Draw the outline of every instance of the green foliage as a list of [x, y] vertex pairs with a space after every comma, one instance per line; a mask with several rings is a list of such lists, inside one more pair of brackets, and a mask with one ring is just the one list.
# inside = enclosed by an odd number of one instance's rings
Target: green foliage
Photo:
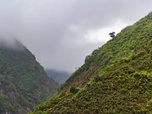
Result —
[[[102, 114], [111, 114], [115, 113], [116, 114], [120, 113], [125, 114], [148, 114], [152, 113], [152, 12], [150, 14], [133, 25], [129, 26], [124, 29], [116, 36], [101, 47], [93, 52], [91, 55], [87, 56], [85, 60], [85, 64], [81, 67], [75, 72], [73, 74], [60, 89], [56, 95], [51, 99], [44, 103], [47, 105], [41, 104], [42, 109], [35, 108], [33, 114], [37, 114], [37, 112], [45, 110], [49, 114]], [[77, 88], [81, 88], [77, 93]], [[61, 93], [63, 92], [65, 93], [62, 96]]]
[[24, 47], [24, 49], [20, 50], [13, 49], [5, 47], [0, 46], [0, 113], [1, 113], [6, 110], [10, 111], [11, 113], [20, 114], [24, 114], [28, 111], [33, 109], [34, 106], [45, 100], [52, 95], [56, 91], [57, 85], [54, 81], [49, 78], [44, 71], [43, 67], [38, 63], [33, 55]]
[[79, 90], [79, 88], [74, 86], [71, 86], [70, 91], [71, 93], [76, 94]]

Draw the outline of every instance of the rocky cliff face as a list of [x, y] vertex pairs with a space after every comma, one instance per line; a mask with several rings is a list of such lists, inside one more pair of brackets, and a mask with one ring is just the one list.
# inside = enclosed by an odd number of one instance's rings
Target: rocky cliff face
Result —
[[4, 40], [0, 42], [0, 113], [17, 114], [24, 114], [32, 110], [34, 106], [50, 97], [54, 94], [56, 90], [58, 85], [55, 81], [48, 77], [43, 68], [36, 60], [35, 58], [29, 50], [19, 42], [16, 40], [10, 43]]

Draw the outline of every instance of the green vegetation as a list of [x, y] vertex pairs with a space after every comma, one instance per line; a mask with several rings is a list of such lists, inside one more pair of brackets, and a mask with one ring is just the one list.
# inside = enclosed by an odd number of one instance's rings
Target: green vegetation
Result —
[[[24, 114], [27, 112], [32, 110], [34, 106], [50, 97], [56, 91], [57, 87], [57, 83], [48, 77], [44, 71], [43, 67], [35, 60], [35, 58], [26, 48], [22, 46], [22, 50], [14, 49], [10, 48], [3, 43], [3, 45], [0, 45], [0, 113], [5, 113], [5, 111], [7, 111], [13, 114]], [[20, 45], [21, 47], [21, 44], [16, 45]]]
[[93, 52], [91, 55], [87, 56], [85, 60], [85, 64], [75, 72], [73, 74], [60, 88], [58, 92], [54, 97], [47, 101], [41, 104], [36, 107], [32, 114], [43, 114], [41, 113], [53, 114], [111, 114], [115, 113], [116, 114], [120, 113], [125, 114], [148, 114], [152, 113], [152, 13], [143, 18], [133, 25], [129, 26], [124, 29], [116, 36], [101, 47]]

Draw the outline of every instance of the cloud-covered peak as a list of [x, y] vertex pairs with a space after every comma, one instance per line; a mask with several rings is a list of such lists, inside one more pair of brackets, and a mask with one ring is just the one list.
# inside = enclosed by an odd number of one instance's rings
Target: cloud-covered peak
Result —
[[15, 38], [11, 37], [6, 36], [8, 37], [4, 36], [0, 36], [0, 47], [2, 48], [11, 49], [15, 50], [20, 51], [24, 50], [25, 48], [21, 42]]

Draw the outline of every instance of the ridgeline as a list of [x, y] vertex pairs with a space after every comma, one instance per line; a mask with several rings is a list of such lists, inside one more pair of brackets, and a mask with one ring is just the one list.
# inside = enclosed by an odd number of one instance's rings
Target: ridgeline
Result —
[[54, 94], [58, 86], [56, 82], [47, 76], [42, 66], [37, 62], [35, 58], [29, 50], [18, 41], [16, 40], [10, 43], [10, 42], [3, 40], [1, 40], [0, 45], [0, 114], [24, 114], [33, 110], [33, 107], [41, 102], [46, 100], [49, 97]]
[[98, 49], [94, 50], [91, 55], [87, 56], [85, 60], [85, 64], [72, 74], [72, 76], [61, 86], [58, 92], [54, 97], [47, 101], [37, 106], [32, 114], [108, 114], [114, 113], [116, 114], [120, 113], [125, 114], [133, 114], [152, 113], [152, 13], [149, 13], [148, 15], [137, 22], [131, 26], [125, 28], [112, 39]]

